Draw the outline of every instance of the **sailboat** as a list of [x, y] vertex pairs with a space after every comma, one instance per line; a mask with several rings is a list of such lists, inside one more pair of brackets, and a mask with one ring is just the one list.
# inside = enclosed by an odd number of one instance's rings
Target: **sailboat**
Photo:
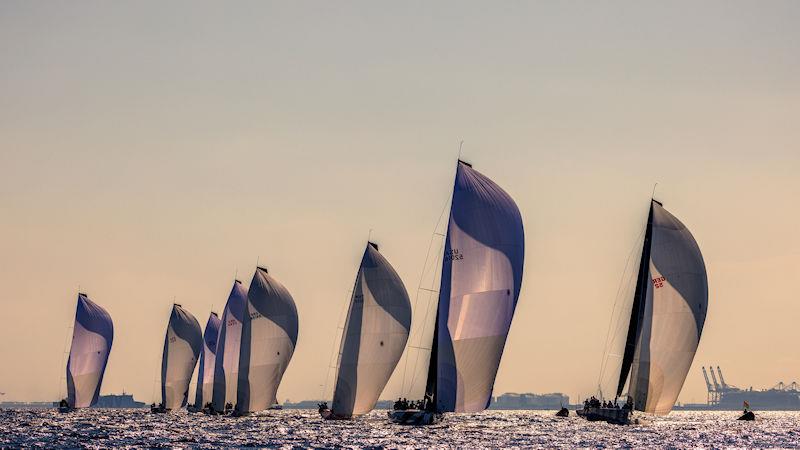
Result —
[[604, 406], [597, 400], [577, 411], [578, 415], [589, 420], [621, 424], [631, 423], [632, 410], [658, 415], [667, 415], [674, 406], [694, 358], [702, 333], [708, 307], [708, 286], [705, 265], [698, 245], [686, 226], [664, 208], [661, 202], [651, 200], [641, 256], [623, 354], [619, 367], [619, 376], [615, 387], [617, 398], [621, 397], [627, 383], [627, 403], [621, 408]]
[[464, 161], [458, 160], [444, 249], [439, 295], [424, 399], [411, 408], [401, 404], [389, 413], [390, 420], [398, 424], [425, 425], [437, 422], [445, 412], [480, 412], [489, 406], [495, 379], [521, 288], [524, 257], [524, 234], [522, 217], [513, 199], [498, 185]]
[[75, 409], [89, 407], [97, 403], [113, 340], [113, 322], [107, 311], [90, 300], [86, 294], [79, 292], [70, 352], [66, 368], [67, 392], [67, 399], [61, 401], [59, 411], [66, 412]]
[[368, 242], [359, 267], [341, 340], [341, 349], [332, 405], [329, 410], [324, 403], [320, 407], [320, 415], [326, 419], [348, 419], [371, 412], [401, 357], [407, 341], [411, 323], [411, 306], [407, 292], [400, 278], [394, 269], [380, 253], [376, 244]]
[[244, 312], [247, 305], [247, 292], [239, 280], [235, 280], [223, 311], [215, 358], [212, 400], [212, 407], [210, 413], [221, 414], [232, 411], [233, 404], [236, 400], [238, 381], [239, 358], [242, 333], [242, 323], [244, 319]]
[[151, 408], [152, 412], [161, 413], [175, 411], [187, 405], [189, 386], [203, 343], [201, 328], [196, 318], [179, 304], [174, 304], [172, 310], [166, 332], [162, 357], [161, 376], [161, 404], [157, 407]]
[[237, 402], [234, 408], [234, 415], [246, 415], [253, 412], [266, 410], [276, 403], [276, 393], [284, 372], [290, 361], [297, 343], [298, 331], [298, 317], [295, 302], [286, 288], [268, 273], [266, 268], [258, 267], [251, 282], [247, 297], [246, 311], [243, 316], [237, 391]]
[[215, 356], [217, 345], [220, 326], [220, 320], [216, 313], [211, 312], [208, 319], [203, 335], [203, 348], [200, 354], [195, 400], [192, 411], [201, 411], [206, 408], [206, 405], [211, 403], [213, 388], [213, 381], [216, 358]]

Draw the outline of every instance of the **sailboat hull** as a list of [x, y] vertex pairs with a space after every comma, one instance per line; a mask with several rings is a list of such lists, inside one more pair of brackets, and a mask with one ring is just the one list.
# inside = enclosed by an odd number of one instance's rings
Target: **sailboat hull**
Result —
[[388, 417], [392, 423], [403, 425], [422, 426], [435, 424], [441, 421], [442, 415], [441, 413], [437, 413], [411, 409], [413, 410], [396, 410], [388, 412]]
[[604, 408], [585, 408], [576, 411], [577, 415], [589, 421], [604, 421], [611, 424], [622, 425], [630, 425], [630, 409]]

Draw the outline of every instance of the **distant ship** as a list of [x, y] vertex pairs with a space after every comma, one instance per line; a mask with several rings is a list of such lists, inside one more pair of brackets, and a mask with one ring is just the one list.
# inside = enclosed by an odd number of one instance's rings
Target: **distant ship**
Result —
[[787, 383], [780, 382], [771, 388], [760, 390], [755, 390], [751, 387], [747, 389], [741, 389], [735, 386], [727, 384], [719, 366], [716, 367], [716, 374], [713, 366], [709, 366], [707, 372], [706, 367], [701, 367], [708, 391], [707, 404], [685, 404], [677, 406], [676, 409], [685, 410], [740, 410], [745, 401], [749, 404], [751, 409], [764, 411], [768, 410], [775, 411], [800, 411], [800, 387], [797, 382]]
[[[118, 394], [100, 395], [96, 403], [90, 407], [95, 408], [144, 408], [146, 403], [137, 401], [134, 399], [132, 394], [127, 394], [123, 392], [122, 394]], [[52, 406], [57, 407], [59, 406], [59, 402], [52, 402]]]

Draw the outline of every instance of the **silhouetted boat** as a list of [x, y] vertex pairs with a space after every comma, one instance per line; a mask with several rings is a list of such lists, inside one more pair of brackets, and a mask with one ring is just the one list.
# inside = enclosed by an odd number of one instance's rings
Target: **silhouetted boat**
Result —
[[521, 215], [512, 198], [492, 180], [473, 169], [471, 165], [458, 160], [444, 249], [441, 281], [425, 393], [421, 409], [396, 409], [388, 413], [391, 422], [409, 425], [427, 425], [437, 422], [445, 412], [472, 413], [486, 409], [490, 402], [494, 382], [521, 288], [524, 256], [524, 233]]
[[244, 313], [247, 306], [247, 292], [239, 280], [235, 280], [221, 317], [221, 324], [217, 341], [214, 370], [212, 401], [212, 407], [208, 412], [214, 414], [228, 414], [233, 408], [233, 403], [236, 399], [238, 382], [239, 358], [242, 334], [242, 325]]
[[157, 407], [151, 408], [151, 412], [157, 413], [175, 411], [186, 406], [188, 402], [189, 385], [201, 350], [203, 340], [200, 325], [194, 316], [178, 304], [173, 304], [165, 336], [161, 370], [161, 404]]
[[200, 355], [196, 389], [195, 401], [193, 407], [188, 411], [193, 412], [200, 412], [209, 407], [212, 398], [215, 363], [216, 359], [215, 355], [220, 326], [220, 320], [215, 312], [211, 312], [208, 319], [203, 335], [203, 346]]
[[627, 382], [630, 412], [624, 408], [586, 407], [576, 413], [588, 420], [601, 420], [616, 424], [630, 423], [632, 410], [659, 415], [667, 415], [674, 406], [694, 357], [702, 333], [708, 302], [708, 289], [706, 271], [701, 252], [690, 231], [657, 201], [651, 200], [625, 345], [616, 388], [616, 398], [621, 397]]
[[569, 411], [566, 407], [562, 407], [556, 414], [556, 417], [568, 417], [569, 415]]
[[298, 317], [295, 302], [286, 288], [269, 274], [266, 268], [258, 267], [254, 275], [247, 296], [247, 305], [243, 316], [236, 403], [234, 415], [240, 416], [247, 415], [253, 412], [266, 410], [277, 402], [276, 393], [284, 373], [292, 357], [297, 342], [298, 330]]
[[411, 323], [411, 306], [407, 292], [400, 278], [394, 269], [380, 253], [376, 244], [368, 242], [358, 270], [341, 339], [338, 368], [331, 408], [321, 407], [319, 411], [324, 419], [347, 419], [370, 412], [375, 406], [381, 393], [386, 385], [404, 351]]
[[72, 341], [66, 369], [67, 391], [67, 398], [60, 403], [59, 412], [68, 412], [74, 409], [87, 408], [97, 403], [113, 340], [113, 323], [107, 311], [90, 300], [86, 294], [80, 292], [78, 296]]

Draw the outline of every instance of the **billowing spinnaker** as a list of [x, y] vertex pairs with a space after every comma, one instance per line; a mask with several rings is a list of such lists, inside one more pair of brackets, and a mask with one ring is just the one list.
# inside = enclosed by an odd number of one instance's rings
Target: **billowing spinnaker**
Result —
[[407, 292], [398, 274], [373, 244], [369, 242], [363, 256], [356, 280], [345, 327], [342, 338], [340, 361], [332, 405], [332, 413], [341, 417], [364, 414], [372, 410], [388, 381], [402, 354], [407, 341], [411, 322], [411, 307]]
[[524, 255], [524, 233], [521, 215], [512, 198], [495, 183], [459, 160], [445, 245], [438, 310], [436, 409], [443, 412], [476, 412], [485, 409], [489, 404], [496, 375], [521, 287]]
[[162, 359], [161, 381], [162, 395], [162, 405], [169, 410], [176, 410], [187, 405], [189, 384], [203, 344], [203, 339], [200, 325], [194, 316], [180, 306], [175, 304], [172, 309], [166, 334]]
[[73, 335], [66, 371], [67, 387], [67, 400], [70, 407], [75, 408], [83, 408], [92, 406], [97, 402], [104, 374], [113, 340], [113, 324], [110, 316], [106, 310], [94, 303], [84, 294], [79, 294], [78, 297]]
[[644, 309], [631, 369], [628, 393], [632, 396], [637, 410], [660, 415], [668, 414], [675, 404], [693, 360], [700, 338], [705, 320], [708, 303], [708, 288], [706, 270], [700, 249], [692, 235], [684, 225], [657, 202], [652, 202], [652, 237]]
[[200, 355], [195, 402], [195, 408], [203, 408], [205, 404], [211, 402], [213, 389], [213, 382], [215, 363], [215, 356], [220, 326], [220, 320], [215, 312], [211, 312], [204, 331], [203, 338], [203, 348]]
[[241, 337], [244, 312], [247, 305], [247, 292], [239, 280], [235, 281], [222, 315], [220, 332], [217, 346], [215, 368], [214, 366], [213, 407], [216, 411], [223, 411], [227, 402], [232, 404], [236, 402]]
[[257, 268], [249, 288], [247, 307], [242, 326], [242, 335], [239, 367], [236, 410], [243, 413], [265, 410], [276, 402], [276, 393], [284, 372], [292, 356], [297, 341], [298, 329], [298, 316], [294, 300], [284, 286], [270, 276], [265, 268]]

